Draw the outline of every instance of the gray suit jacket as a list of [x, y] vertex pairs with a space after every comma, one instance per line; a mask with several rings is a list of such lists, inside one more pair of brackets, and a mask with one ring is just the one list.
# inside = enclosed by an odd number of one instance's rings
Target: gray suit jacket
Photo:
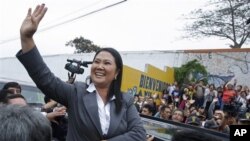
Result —
[[22, 63], [37, 86], [43, 93], [56, 101], [64, 105], [68, 108], [68, 128], [67, 141], [99, 141], [103, 139], [106, 139], [110, 141], [142, 141], [146, 140], [146, 133], [139, 115], [133, 103], [133, 97], [127, 94], [123, 94], [123, 98], [122, 109], [117, 115], [115, 109], [115, 105], [114, 101], [111, 102], [111, 106], [110, 115], [111, 113], [110, 126], [107, 135], [103, 135], [99, 118], [98, 111], [96, 96], [95, 92], [91, 93], [86, 91], [86, 84], [78, 82], [71, 84], [66, 83], [55, 76], [50, 70], [44, 62], [41, 56], [36, 47], [23, 55], [21, 51], [16, 55], [20, 62]]

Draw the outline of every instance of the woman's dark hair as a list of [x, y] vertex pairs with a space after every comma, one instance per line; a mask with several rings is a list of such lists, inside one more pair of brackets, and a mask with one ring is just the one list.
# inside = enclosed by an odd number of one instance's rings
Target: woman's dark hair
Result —
[[115, 95], [116, 112], [119, 113], [121, 111], [122, 101], [121, 82], [122, 83], [123, 66], [123, 62], [121, 56], [118, 51], [113, 48], [101, 48], [101, 49], [97, 51], [94, 57], [94, 59], [95, 59], [97, 55], [101, 52], [105, 51], [108, 52], [114, 57], [116, 66], [117, 68], [118, 74], [116, 78], [116, 79], [113, 80], [110, 86], [108, 94], [108, 99], [112, 98]]

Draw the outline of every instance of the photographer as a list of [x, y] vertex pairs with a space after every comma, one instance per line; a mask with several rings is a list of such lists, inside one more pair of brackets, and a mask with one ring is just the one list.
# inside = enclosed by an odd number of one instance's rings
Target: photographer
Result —
[[[66, 141], [67, 130], [68, 126], [68, 119], [67, 108], [64, 106], [51, 99], [47, 96], [44, 97], [45, 104], [42, 109], [42, 112], [45, 112], [46, 117], [48, 118], [51, 123], [53, 141]], [[68, 70], [73, 74], [68, 73], [68, 79], [66, 82], [70, 84], [73, 84], [75, 80], [76, 76], [71, 69], [66, 69]]]
[[49, 103], [53, 103], [54, 104], [53, 106], [45, 108], [42, 109], [42, 111], [46, 116], [49, 121], [50, 121], [52, 129], [52, 133], [53, 141], [66, 141], [66, 137], [68, 124], [68, 119], [66, 109], [66, 107], [56, 103], [55, 105], [54, 103], [56, 102], [54, 101], [46, 96], [45, 95], [44, 100], [46, 104], [44, 105], [53, 105]]

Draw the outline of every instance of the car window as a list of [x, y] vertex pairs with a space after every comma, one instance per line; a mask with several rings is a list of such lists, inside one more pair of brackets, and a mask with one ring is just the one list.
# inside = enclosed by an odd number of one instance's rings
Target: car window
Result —
[[22, 94], [26, 99], [28, 104], [29, 103], [43, 103], [44, 105], [44, 93], [43, 95], [40, 91], [36, 90], [28, 89], [24, 89], [22, 90]]

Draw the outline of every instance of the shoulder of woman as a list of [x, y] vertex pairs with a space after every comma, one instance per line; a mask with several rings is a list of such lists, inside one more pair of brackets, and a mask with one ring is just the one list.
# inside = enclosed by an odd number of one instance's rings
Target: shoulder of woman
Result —
[[128, 100], [134, 97], [130, 94], [126, 93], [122, 93], [122, 95], [123, 99], [127, 99]]
[[134, 100], [132, 95], [127, 93], [122, 93], [122, 98], [125, 103], [127, 103], [132, 102], [132, 104]]
[[73, 85], [74, 85], [77, 92], [83, 94], [81, 93], [86, 93], [88, 86], [86, 83], [77, 81], [72, 84]]
[[72, 84], [75, 85], [77, 87], [79, 87], [87, 89], [88, 85], [86, 83], [77, 81]]

